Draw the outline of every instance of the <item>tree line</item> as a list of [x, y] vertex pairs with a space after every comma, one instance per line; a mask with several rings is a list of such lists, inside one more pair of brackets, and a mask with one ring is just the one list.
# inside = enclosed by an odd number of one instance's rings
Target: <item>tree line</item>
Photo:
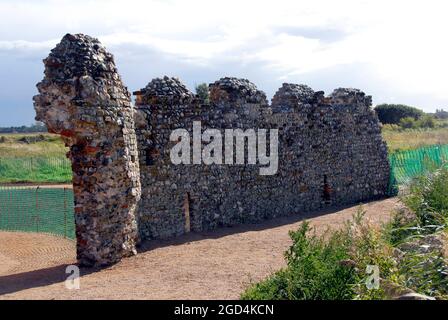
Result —
[[43, 133], [47, 132], [47, 128], [46, 127], [43, 123], [38, 122], [33, 125], [28, 126], [24, 126], [26, 125], [20, 126], [0, 127], [0, 133]]

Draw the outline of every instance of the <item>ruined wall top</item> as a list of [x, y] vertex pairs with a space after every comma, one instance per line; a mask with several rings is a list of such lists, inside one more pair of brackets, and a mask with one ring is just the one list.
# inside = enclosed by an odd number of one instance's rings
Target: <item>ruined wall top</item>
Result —
[[75, 121], [81, 121], [87, 123], [97, 123], [100, 119], [103, 124], [99, 126], [90, 126], [91, 130], [85, 130], [86, 126], [81, 130], [77, 130], [78, 134], [83, 131], [85, 136], [99, 130], [104, 126], [104, 122], [121, 126], [126, 122], [120, 110], [132, 108], [129, 92], [122, 82], [114, 62], [113, 55], [107, 52], [98, 40], [87, 35], [81, 34], [66, 34], [44, 61], [45, 69], [45, 78], [36, 86], [41, 94], [33, 97], [36, 113], [36, 120], [46, 122], [50, 132], [59, 133], [66, 137], [71, 137], [75, 135]]
[[177, 78], [164, 76], [163, 78], [156, 78], [149, 82], [147, 86], [139, 91], [133, 93], [137, 96], [136, 104], [137, 106], [142, 105], [167, 104], [180, 103], [187, 103], [191, 102], [194, 98], [194, 94]]
[[[349, 107], [353, 110], [356, 109], [363, 112], [370, 108], [373, 99], [358, 89], [348, 88], [340, 88], [336, 89], [327, 97], [323, 91], [315, 91], [307, 85], [290, 83], [284, 83], [277, 91], [269, 104], [265, 93], [257, 88], [255, 84], [246, 79], [231, 77], [225, 77], [209, 84], [210, 98], [210, 104], [223, 108], [234, 109], [246, 104], [257, 104], [264, 108], [269, 108], [273, 113], [294, 112], [312, 112], [317, 105], [324, 105], [335, 108], [337, 110], [344, 106]], [[146, 87], [138, 91], [134, 92], [137, 107], [153, 105], [162, 105], [169, 106], [180, 105], [201, 104], [198, 99], [178, 78], [165, 76], [162, 78], [156, 78], [150, 81]]]
[[210, 98], [211, 102], [216, 104], [223, 103], [235, 103], [236, 105], [240, 104], [249, 103], [256, 103], [267, 104], [266, 96], [264, 92], [258, 89], [253, 83], [246, 79], [240, 79], [232, 77], [225, 77], [209, 85], [210, 93]]
[[79, 34], [66, 34], [59, 44], [53, 49], [48, 57], [44, 60], [45, 66], [45, 75], [55, 81], [70, 81], [74, 78], [88, 75], [95, 79], [104, 78], [111, 78], [118, 75], [113, 59], [113, 55], [107, 52], [98, 40], [87, 35]]
[[283, 83], [282, 87], [276, 92], [272, 100], [271, 106], [272, 106], [274, 112], [293, 111], [298, 105], [305, 106], [311, 104], [315, 99], [315, 92], [309, 87], [305, 85], [294, 84], [290, 83]]
[[334, 90], [332, 94], [330, 95], [331, 101], [333, 105], [355, 105], [353, 106], [365, 105], [370, 106], [372, 103], [372, 97], [367, 95], [359, 89], [349, 88], [339, 88]]

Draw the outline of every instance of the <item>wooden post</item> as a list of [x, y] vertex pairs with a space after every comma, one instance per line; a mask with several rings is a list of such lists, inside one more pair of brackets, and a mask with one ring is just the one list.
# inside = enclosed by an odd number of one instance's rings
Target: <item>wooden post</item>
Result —
[[38, 233], [39, 231], [39, 209], [38, 192], [40, 187], [39, 185], [36, 189], [36, 227]]
[[189, 233], [191, 231], [190, 212], [190, 197], [188, 191], [186, 194], [185, 192], [184, 205], [185, 224], [185, 233]]
[[64, 238], [67, 238], [67, 191], [66, 193], [67, 189], [68, 188], [64, 187]]

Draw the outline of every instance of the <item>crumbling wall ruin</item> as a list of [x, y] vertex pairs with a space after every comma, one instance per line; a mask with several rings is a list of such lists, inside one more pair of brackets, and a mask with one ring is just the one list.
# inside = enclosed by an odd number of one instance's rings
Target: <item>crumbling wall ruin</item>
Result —
[[[125, 256], [135, 254], [135, 246], [139, 233], [140, 239], [168, 238], [192, 231], [199, 231], [293, 214], [299, 214], [328, 207], [357, 203], [385, 196], [389, 179], [389, 167], [386, 144], [382, 139], [378, 120], [371, 106], [371, 97], [356, 89], [336, 89], [329, 97], [304, 85], [283, 84], [269, 104], [264, 93], [246, 79], [224, 78], [210, 84], [210, 102], [206, 103], [192, 93], [178, 79], [165, 77], [152, 80], [146, 87], [136, 93], [136, 108], [132, 107], [129, 93], [122, 83], [112, 57], [96, 39], [80, 34], [65, 36], [45, 61], [45, 77], [38, 85], [39, 94], [35, 98], [36, 120], [43, 121], [51, 132], [61, 134], [70, 150], [68, 156], [72, 161], [78, 258], [83, 265], [100, 265], [113, 263]], [[274, 175], [260, 175], [259, 166], [242, 164], [174, 165], [170, 158], [170, 150], [177, 143], [169, 140], [174, 129], [187, 129], [191, 135], [193, 124], [198, 120], [205, 129], [279, 129], [278, 172]]]
[[[228, 226], [291, 214], [298, 214], [328, 207], [350, 204], [382, 197], [386, 193], [389, 177], [389, 168], [386, 145], [382, 139], [378, 120], [371, 106], [371, 97], [356, 89], [337, 89], [328, 97], [304, 85], [284, 84], [273, 97], [271, 105], [267, 102], [266, 95], [246, 79], [224, 78], [210, 85], [210, 104], [205, 104], [196, 97], [177, 79], [165, 77], [153, 80], [144, 88], [136, 93], [136, 131], [138, 142], [143, 196], [139, 206], [139, 229], [142, 238], [151, 239], [175, 236], [191, 230], [196, 231], [206, 230], [221, 226]], [[170, 150], [176, 142], [169, 142], [170, 133], [176, 128], [185, 128], [192, 134], [193, 121], [200, 121], [204, 128], [279, 129], [279, 157], [278, 174], [271, 176], [261, 176], [257, 165], [174, 165], [170, 159]]]
[[78, 262], [84, 266], [105, 265], [119, 261], [122, 257], [136, 254], [135, 246], [138, 233], [135, 212], [141, 193], [138, 156], [130, 93], [123, 85], [116, 69], [113, 58], [96, 39], [81, 34], [75, 35], [67, 34], [44, 61], [45, 67], [45, 78], [37, 85], [39, 93], [34, 99], [37, 120], [44, 122], [50, 132], [60, 134], [69, 148], [68, 156], [72, 163]]

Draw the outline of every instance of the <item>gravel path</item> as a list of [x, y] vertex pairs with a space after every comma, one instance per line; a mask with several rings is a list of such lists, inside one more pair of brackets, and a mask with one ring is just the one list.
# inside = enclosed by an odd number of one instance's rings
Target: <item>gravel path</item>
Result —
[[[141, 248], [139, 255], [126, 259], [111, 267], [100, 270], [81, 269], [80, 290], [67, 290], [64, 284], [66, 266], [75, 262], [75, 242], [48, 235], [28, 233], [0, 232], [0, 299], [237, 299], [246, 286], [252, 281], [257, 281], [284, 266], [283, 253], [291, 243], [288, 234], [289, 230], [296, 229], [304, 218], [308, 219], [318, 232], [340, 226], [356, 212], [357, 206], [325, 213], [321, 212], [299, 217], [295, 216], [267, 221], [261, 224], [225, 228], [206, 233], [190, 234], [171, 240], [149, 242]], [[376, 223], [386, 222], [398, 201], [395, 197], [363, 205], [367, 212], [366, 217]]]

